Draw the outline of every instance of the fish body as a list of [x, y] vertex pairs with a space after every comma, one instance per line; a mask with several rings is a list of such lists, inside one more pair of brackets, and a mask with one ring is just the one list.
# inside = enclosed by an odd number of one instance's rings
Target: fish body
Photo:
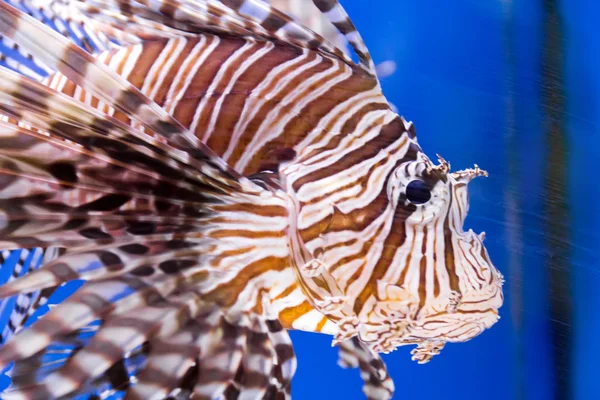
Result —
[[[0, 349], [0, 365], [16, 361], [12, 388], [4, 398], [60, 398], [103, 388], [105, 394], [126, 390], [126, 398], [220, 398], [287, 398], [296, 363], [286, 330], [294, 329], [331, 334], [341, 350], [341, 365], [361, 368], [367, 398], [389, 399], [395, 389], [379, 354], [414, 343], [413, 359], [427, 363], [446, 343], [467, 341], [496, 323], [502, 300], [502, 278], [489, 259], [482, 236], [462, 229], [468, 209], [467, 183], [486, 173], [477, 168], [452, 173], [445, 159], [435, 166], [419, 147], [414, 126], [394, 112], [381, 91], [375, 66], [361, 38], [337, 0], [314, 0], [314, 9], [325, 15], [358, 56], [357, 64], [340, 47], [261, 0], [127, 1], [99, 0], [30, 3], [71, 24], [55, 32], [7, 3], [0, 3], [0, 33], [49, 76], [26, 76], [0, 68], [0, 107], [5, 116], [0, 125], [0, 248], [62, 248], [39, 268], [0, 286], [1, 297], [48, 291], [74, 279], [86, 280], [82, 288], [28, 329], [24, 329]], [[76, 29], [91, 33], [91, 40], [82, 40]], [[48, 363], [47, 357], [58, 353], [63, 357]], [[13, 63], [21, 74], [30, 72]]]

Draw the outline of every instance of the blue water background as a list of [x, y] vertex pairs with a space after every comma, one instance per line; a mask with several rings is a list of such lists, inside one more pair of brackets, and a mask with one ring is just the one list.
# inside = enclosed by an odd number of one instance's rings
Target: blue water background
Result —
[[[514, 399], [566, 399], [563, 389], [568, 386], [568, 398], [583, 400], [600, 398], [600, 378], [596, 361], [600, 356], [600, 314], [600, 263], [599, 258], [600, 186], [596, 180], [599, 154], [600, 84], [600, 3], [589, 0], [558, 1], [562, 69], [556, 72], [562, 82], [563, 109], [559, 111], [566, 142], [563, 161], [558, 167], [566, 177], [561, 193], [568, 206], [562, 224], [565, 233], [558, 238], [568, 249], [568, 258], [563, 260], [548, 242], [548, 220], [543, 211], [556, 200], [548, 196], [554, 186], [562, 185], [548, 176], [548, 164], [552, 150], [547, 131], [548, 110], [543, 108], [545, 24], [549, 15], [543, 1], [521, 0], [490, 1], [472, 0], [436, 1], [388, 0], [382, 1], [342, 0], [377, 61], [394, 60], [398, 67], [394, 75], [381, 79], [385, 94], [407, 120], [414, 121], [421, 146], [432, 158], [439, 152], [458, 170], [477, 163], [491, 174], [471, 184], [471, 210], [465, 227], [487, 232], [486, 244], [493, 261], [506, 277], [506, 302], [501, 311], [502, 320], [490, 330], [468, 343], [448, 345], [430, 364], [420, 366], [410, 360], [409, 348], [404, 348], [384, 357], [396, 383], [397, 399], [499, 400]], [[363, 399], [358, 371], [340, 369], [336, 364], [338, 351], [330, 347], [330, 337], [292, 331], [299, 365], [292, 389], [295, 399]], [[567, 294], [568, 315], [555, 314], [550, 306], [551, 300]], [[557, 268], [564, 278], [561, 286], [556, 284], [549, 268]], [[560, 337], [551, 333], [558, 326], [569, 333]], [[566, 366], [556, 360], [566, 354], [570, 357]], [[0, 274], [0, 281], [10, 268], [10, 261]], [[0, 315], [0, 326], [6, 322], [7, 314]]]

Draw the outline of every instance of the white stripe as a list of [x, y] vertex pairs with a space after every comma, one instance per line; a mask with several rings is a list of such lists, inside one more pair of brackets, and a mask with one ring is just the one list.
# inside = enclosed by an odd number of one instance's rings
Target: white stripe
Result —
[[336, 4], [334, 8], [333, 8], [329, 11], [325, 13], [326, 17], [333, 23], [343, 22], [344, 21], [348, 19], [348, 17], [346, 13], [343, 9], [339, 4]]
[[[313, 101], [329, 90], [337, 84], [349, 78], [352, 74], [352, 70], [344, 64], [340, 62], [333, 62], [332, 66], [326, 70], [318, 74], [314, 74], [304, 81], [281, 100], [268, 114], [251, 141], [243, 155], [236, 164], [236, 170], [243, 170], [250, 161], [252, 157], [264, 144], [281, 135], [283, 130], [289, 121], [301, 113], [305, 106]], [[292, 112], [287, 112], [281, 117], [281, 111], [285, 106], [293, 104]], [[312, 89], [311, 86], [318, 82], [321, 83], [317, 89]]]
[[[295, 77], [303, 71], [319, 63], [321, 59], [317, 58], [309, 63], [298, 66], [298, 64], [304, 63], [310, 53], [305, 49], [301, 56], [292, 59], [275, 67], [272, 71], [268, 73], [261, 83], [256, 86], [246, 100], [238, 122], [235, 127], [227, 150], [222, 157], [226, 162], [238, 146], [239, 140], [246, 130], [248, 126], [265, 103], [270, 100], [287, 84]], [[278, 83], [269, 93], [265, 90], [274, 82]], [[292, 72], [282, 76], [284, 70], [294, 67]]]
[[[192, 123], [190, 127], [190, 132], [196, 132], [198, 128], [198, 124], [201, 118], [208, 101], [214, 94], [217, 88], [221, 83], [225, 77], [232, 65], [237, 62], [237, 60], [254, 47], [255, 43], [252, 41], [247, 40], [242, 46], [229, 56], [225, 62], [221, 64], [218, 72], [211, 82], [211, 83], [196, 109]], [[209, 136], [206, 136], [206, 131], [203, 131], [204, 135], [202, 139], [205, 143]]]
[[202, 35], [199, 41], [193, 48], [182, 64], [181, 68], [179, 68], [175, 77], [168, 91], [165, 104], [165, 108], [172, 116], [179, 102], [184, 95], [200, 67], [204, 61], [200, 61], [202, 56], [205, 55], [204, 50], [206, 49], [207, 37], [206, 35]]
[[250, 0], [245, 0], [239, 10], [239, 12], [247, 15], [261, 23], [269, 16], [271, 11], [271, 7], [267, 4], [249, 1]]
[[[221, 108], [226, 96], [230, 94], [233, 87], [237, 82], [240, 76], [251, 66], [258, 60], [271, 51], [274, 47], [273, 43], [268, 42], [257, 51], [239, 66], [221, 95], [217, 101], [213, 110], [211, 118], [204, 137], [208, 138], [212, 135], [219, 115], [221, 115]], [[230, 111], [226, 110], [222, 111], [226, 113]]]
[[[152, 85], [152, 91], [147, 96], [151, 99], [156, 101], [156, 96], [171, 68], [187, 44], [187, 40], [184, 38], [170, 41], [166, 47], [165, 45], [164, 57], [159, 56], [159, 59], [154, 62], [152, 68], [157, 67], [159, 71], [153, 70], [150, 71], [147, 77], [151, 77]], [[147, 93], [147, 90], [142, 89], [142, 93]], [[158, 71], [158, 76], [154, 78], [154, 76]]]

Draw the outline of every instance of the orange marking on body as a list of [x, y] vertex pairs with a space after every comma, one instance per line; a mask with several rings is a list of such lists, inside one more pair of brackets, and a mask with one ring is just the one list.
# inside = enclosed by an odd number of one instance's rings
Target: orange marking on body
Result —
[[279, 318], [284, 328], [289, 329], [293, 329], [293, 323], [299, 318], [313, 310], [313, 308], [307, 300], [298, 305], [293, 307], [287, 308], [283, 310], [279, 313]]

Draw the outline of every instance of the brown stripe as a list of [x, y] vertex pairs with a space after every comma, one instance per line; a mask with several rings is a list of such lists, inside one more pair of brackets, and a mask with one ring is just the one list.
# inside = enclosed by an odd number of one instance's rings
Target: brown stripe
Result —
[[410, 248], [408, 252], [407, 251], [407, 256], [403, 266], [403, 269], [398, 280], [397, 285], [402, 287], [404, 285], [407, 273], [408, 273], [410, 262], [411, 264], [416, 239], [416, 235], [413, 235]]
[[[193, 121], [194, 115], [201, 100], [205, 96], [210, 85], [214, 79], [224, 61], [228, 59], [231, 55], [243, 45], [244, 41], [240, 39], [221, 39], [212, 35], [205, 35], [207, 41], [205, 50], [213, 45], [213, 41], [217, 40], [219, 43], [198, 69], [195, 74], [173, 113], [174, 118], [179, 121], [188, 129]], [[199, 136], [205, 131], [202, 129]]]
[[[373, 79], [365, 79], [363, 75], [352, 73], [348, 78], [336, 84], [320, 96], [310, 102], [301, 110], [295, 110], [293, 104], [282, 110], [282, 114], [292, 112], [296, 115], [285, 126], [281, 136], [265, 144], [259, 153], [255, 154], [245, 170], [247, 172], [258, 169], [264, 149], [285, 148], [293, 148], [315, 129], [321, 120], [337, 106], [359, 93], [371, 90], [378, 83]], [[318, 90], [328, 81], [335, 79], [346, 72], [341, 62], [336, 62], [340, 69], [333, 74], [314, 82], [304, 95], [309, 96], [311, 92]], [[309, 73], [300, 75], [303, 80], [321, 71], [311, 69]], [[319, 69], [326, 67], [331, 67], [331, 61], [324, 59]]]
[[[293, 183], [293, 188], [297, 193], [303, 185], [312, 182], [316, 182], [346, 170], [358, 163], [375, 156], [395, 142], [403, 137], [405, 130], [402, 122], [400, 118], [396, 117], [393, 121], [382, 127], [378, 135], [360, 147], [345, 155], [327, 168], [322, 168], [304, 176]], [[416, 160], [416, 152], [414, 155], [409, 151], [407, 155], [411, 154]], [[405, 161], [410, 161], [405, 155]], [[403, 140], [408, 140], [405, 136]]]
[[[173, 82], [182, 65], [190, 54], [192, 50], [199, 40], [190, 39], [192, 40], [186, 40], [186, 42], [183, 49], [181, 49], [175, 60], [171, 65], [169, 70], [163, 80], [153, 99], [158, 105], [164, 106], [169, 91], [174, 82]], [[177, 46], [174, 47], [169, 55], [169, 59], [173, 57], [173, 53], [177, 50]]]
[[[426, 224], [423, 228], [423, 236], [421, 250], [422, 255], [420, 260], [419, 281], [419, 286], [418, 290], [419, 296], [419, 304], [418, 309], [416, 315], [418, 316], [420, 311], [425, 305], [427, 297], [427, 275], [426, 277], [427, 269], [427, 244], [428, 228]], [[407, 264], [406, 268], [407, 270], [409, 266]]]
[[70, 97], [73, 97], [77, 86], [75, 83], [70, 80], [67, 80], [61, 91], [61, 92]]
[[[449, 207], [444, 222], [444, 255], [446, 268], [449, 278], [450, 290], [453, 290], [459, 293], [461, 293], [459, 285], [459, 279], [456, 273], [455, 257], [452, 239], [453, 234], [449, 224], [450, 224], [449, 218], [450, 220], [451, 207]], [[449, 194], [448, 204], [452, 204], [453, 200], [453, 193], [450, 189]]]
[[334, 243], [334, 244], [326, 246], [322, 248], [321, 247], [317, 247], [313, 253], [315, 257], [316, 258], [317, 258], [324, 253], [339, 247], [349, 247], [353, 245], [358, 242], [358, 239], [354, 238], [343, 242]]
[[244, 0], [220, 0], [221, 2], [222, 3], [231, 8], [235, 10], [236, 10], [240, 9], [244, 2]]
[[92, 61], [87, 59], [84, 54], [92, 58], [88, 54], [83, 52], [75, 43], [70, 43], [65, 49], [62, 59], [57, 63], [58, 70], [78, 85], [83, 87], [87, 76], [86, 71]]
[[279, 300], [284, 298], [291, 294], [298, 286], [297, 283], [294, 282], [278, 295], [274, 298], [273, 297], [273, 301]]
[[[493, 265], [490, 258], [486, 248], [484, 247], [482, 243], [481, 248], [481, 258], [487, 262], [490, 269], [492, 269]], [[494, 279], [494, 275], [493, 271], [490, 271], [490, 277], [488, 283], [489, 284], [491, 285]]]
[[368, 283], [358, 296], [354, 306], [355, 313], [359, 315], [364, 304], [373, 292], [374, 286], [378, 280], [382, 279], [388, 269], [393, 266], [392, 261], [399, 247], [403, 245], [406, 239], [406, 221], [411, 214], [416, 210], [416, 206], [410, 204], [406, 206], [402, 205], [404, 199], [400, 198], [392, 219], [392, 224], [390, 231], [383, 244], [383, 251], [374, 268]]
[[237, 301], [240, 294], [244, 289], [252, 280], [268, 271], [281, 271], [288, 267], [288, 261], [286, 258], [268, 257], [252, 263], [241, 269], [235, 277], [231, 281], [222, 284], [205, 295], [205, 298], [209, 301], [213, 301], [222, 306], [230, 307]]
[[[396, 168], [405, 163], [415, 159], [417, 153], [420, 149], [417, 145], [411, 143], [407, 152], [403, 158], [397, 161], [394, 167], [390, 171], [382, 184], [380, 192], [374, 200], [363, 208], [355, 209], [348, 213], [344, 214], [339, 211], [335, 211], [331, 217], [326, 232], [337, 232], [345, 230], [351, 230], [357, 232], [362, 231], [374, 221], [389, 205], [389, 200], [387, 192], [387, 186], [390, 178]], [[299, 232], [303, 241], [307, 243], [319, 236], [323, 231], [316, 224]]]
[[322, 12], [325, 13], [329, 11], [334, 8], [337, 3], [337, 1], [333, 0], [313, 0], [314, 5]]
[[[166, 46], [168, 42], [167, 38], [145, 42], [142, 46], [142, 51], [130, 73], [127, 79], [134, 86], [139, 89], [141, 89], [147, 77], [150, 70], [163, 50]], [[126, 56], [124, 60], [129, 58], [133, 48], [129, 48]]]
[[[163, 106], [166, 110], [177, 105], [179, 100], [177, 96], [181, 94], [186, 84], [186, 80], [192, 73], [194, 66], [207, 48], [210, 42], [210, 36], [208, 40], [201, 44], [199, 40], [188, 39], [188, 43], [194, 43], [194, 47], [198, 47], [196, 50], [191, 50], [185, 62], [181, 62], [177, 67], [178, 69], [177, 73], [181, 74], [180, 78], [175, 82], [169, 82], [170, 88], [169, 90], [173, 92], [173, 96], [165, 99]], [[193, 51], [193, 56], [190, 54]], [[173, 78], [175, 80], [175, 74]]]
[[[298, 86], [302, 84], [313, 75], [320, 73], [330, 68], [333, 63], [329, 60], [325, 59], [296, 76], [282, 88], [277, 93], [273, 93], [275, 86], [280, 83], [279, 80], [295, 70], [300, 69], [315, 60], [317, 54], [311, 52], [308, 57], [299, 64], [288, 67], [278, 74], [279, 79], [274, 80], [269, 86], [263, 89], [259, 96], [263, 98], [268, 94], [272, 97], [264, 104], [248, 124], [246, 129], [239, 141], [241, 143], [250, 143], [255, 136], [258, 130], [269, 113], [282, 102], [285, 97], [296, 90]], [[257, 172], [265, 155], [271, 151], [284, 147], [290, 147], [276, 143], [272, 145], [267, 144], [256, 153], [249, 165], [244, 171], [245, 174], [251, 174]], [[238, 146], [232, 153], [229, 159], [229, 163], [233, 165], [241, 158], [245, 151], [245, 146]], [[281, 109], [275, 123], [283, 117], [286, 113], [291, 111], [294, 103]], [[280, 140], [280, 142], [285, 142], [285, 140]], [[286, 136], [290, 133], [286, 132]]]
[[317, 332], [321, 332], [326, 324], [329, 320], [325, 317], [323, 317], [319, 322], [316, 327], [315, 330]]
[[[230, 93], [226, 95], [221, 107], [214, 131], [206, 144], [219, 155], [224, 154], [230, 143], [234, 129], [240, 118], [243, 109], [250, 96], [254, 96], [253, 90], [259, 85], [274, 68], [293, 59], [299, 55], [298, 51], [285, 46], [278, 45], [258, 59], [250, 66], [246, 70], [237, 80], [232, 88]], [[241, 140], [237, 145], [243, 150], [248, 143]], [[265, 44], [255, 45], [256, 49], [255, 52], [264, 48]], [[243, 58], [240, 63], [245, 61], [251, 55], [247, 53]]]
[[[368, 103], [352, 114], [352, 116], [346, 121], [338, 134], [333, 135], [328, 142], [324, 146], [317, 149], [302, 158], [309, 160], [314, 156], [325, 151], [337, 148], [342, 139], [348, 135], [356, 132], [356, 128], [359, 122], [367, 115], [372, 112], [380, 110], [389, 110], [389, 105], [385, 103], [379, 102], [380, 98], [376, 97], [373, 102]], [[347, 109], [339, 112], [322, 131], [320, 135], [316, 137], [312, 140], [311, 144], [319, 143], [326, 135], [331, 135], [333, 127], [346, 112], [354, 106], [354, 103], [348, 105]]]
[[286, 234], [286, 230], [278, 231], [253, 231], [237, 229], [222, 229], [210, 232], [206, 237], [217, 238], [240, 237], [256, 239], [284, 237]]
[[[345, 266], [355, 260], [361, 259], [365, 259], [373, 244], [373, 239], [365, 242], [359, 251], [353, 254], [350, 254], [342, 258], [338, 261], [331, 265], [329, 269], [330, 273], [334, 273], [338, 269]], [[379, 232], [382, 230], [381, 226], [373, 237], [376, 237]]]
[[274, 13], [272, 11], [269, 15], [261, 24], [263, 28], [270, 32], [276, 32], [284, 26], [285, 26], [287, 22], [283, 19]]
[[434, 240], [434, 245], [433, 250], [434, 248], [433, 263], [433, 267], [434, 283], [433, 281], [434, 289], [434, 297], [436, 298], [439, 296], [440, 292], [440, 286], [437, 268], [436, 246], [435, 239]]
[[233, 257], [247, 253], [252, 251], [256, 249], [255, 245], [250, 247], [245, 247], [221, 252], [210, 261], [210, 265], [214, 267], [219, 265], [223, 260], [229, 257]]
[[19, 11], [5, 2], [1, 2], [0, 7], [3, 11], [0, 14], [0, 30], [6, 37], [13, 38], [18, 29], [20, 19], [19, 15]]
[[[337, 201], [339, 203], [343, 203], [354, 198], [361, 198], [368, 188], [369, 181], [372, 175], [376, 170], [386, 166], [389, 162], [391, 157], [395, 155], [403, 146], [399, 146], [396, 150], [389, 152], [386, 156], [376, 163], [371, 166], [357, 181], [352, 184], [344, 185], [349, 188], [356, 185], [360, 185], [360, 189], [357, 193], [339, 198]], [[340, 188], [327, 195], [323, 195], [323, 199], [324, 198], [344, 189]], [[312, 199], [309, 203], [315, 203]]]
[[214, 211], [221, 212], [245, 212], [253, 214], [258, 216], [269, 217], [288, 217], [288, 211], [284, 207], [276, 206], [257, 206], [256, 204], [246, 203], [235, 203], [233, 204], [216, 205], [212, 207]]
[[[480, 291], [483, 286], [484, 279], [476, 265], [472, 264], [468, 259], [464, 249], [459, 245], [458, 247], [464, 259], [465, 264], [464, 269], [466, 269], [468, 265], [476, 276], [475, 282], [478, 286]], [[474, 251], [474, 246], [471, 246], [468, 252], [477, 264], [477, 257]], [[470, 275], [467, 274], [467, 279], [470, 284], [474, 285]]]
[[350, 287], [352, 285], [358, 280], [359, 280], [363, 272], [366, 265], [366, 261], [364, 261], [356, 270], [353, 274], [353, 275], [349, 277], [346, 283], [346, 287]]
[[[213, 114], [216, 110], [216, 106], [219, 99], [224, 93], [228, 84], [232, 79], [234, 74], [247, 57], [251, 57], [257, 49], [257, 45], [253, 44], [249, 47], [242, 49], [250, 42], [244, 41], [239, 41], [240, 45], [235, 52], [231, 54], [226, 58], [221, 61], [221, 66], [218, 70], [222, 75], [217, 84], [212, 88], [213, 92], [204, 94], [205, 104], [202, 112], [198, 120], [195, 132], [196, 136], [201, 139], [204, 137]], [[223, 64], [231, 59], [226, 68]], [[215, 135], [214, 131], [211, 136]], [[235, 54], [235, 60], [233, 58]]]
[[[119, 61], [118, 59], [118, 64], [117, 66], [112, 68], [113, 69], [120, 75], [122, 76], [125, 68], [125, 66], [132, 55], [133, 51], [133, 46], [125, 49], [120, 50], [126, 53], [125, 54]], [[114, 55], [118, 54], [119, 51], [114, 51]], [[135, 71], [135, 65], [132, 71], [132, 72]], [[107, 62], [106, 66], [110, 65]], [[112, 61], [112, 56], [111, 59]]]
[[333, 24], [340, 32], [341, 33], [345, 35], [351, 32], [357, 31], [355, 27], [351, 21], [347, 19], [343, 20], [345, 21], [337, 22], [333, 23]]

